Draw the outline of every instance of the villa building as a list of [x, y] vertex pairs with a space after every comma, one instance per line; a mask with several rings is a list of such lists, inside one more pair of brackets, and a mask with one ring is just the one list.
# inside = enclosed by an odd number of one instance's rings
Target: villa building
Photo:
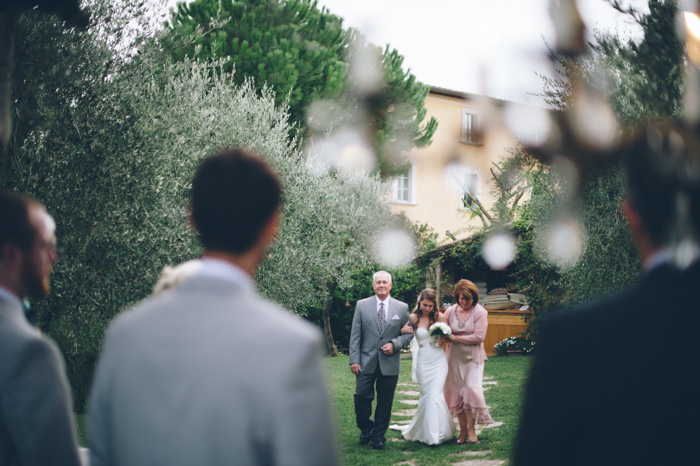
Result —
[[491, 170], [494, 163], [508, 156], [507, 148], [516, 147], [516, 141], [503, 125], [505, 101], [433, 87], [426, 99], [427, 118], [433, 116], [438, 120], [438, 126], [430, 146], [423, 148], [414, 148], [408, 155], [411, 166], [405, 174], [395, 177], [392, 184], [391, 203], [392, 213], [403, 212], [411, 221], [427, 224], [437, 232], [441, 242], [468, 237], [474, 229], [483, 226], [480, 218], [472, 216], [468, 206], [470, 199], [465, 193], [470, 192], [489, 210], [495, 201], [491, 192], [493, 186]]
[[[428, 119], [431, 115], [437, 119], [438, 126], [430, 146], [421, 149], [415, 148], [407, 155], [411, 165], [407, 171], [392, 180], [391, 204], [392, 213], [402, 212], [412, 221], [426, 224], [438, 233], [438, 241], [443, 244], [439, 249], [448, 247], [455, 241], [467, 241], [475, 230], [483, 226], [482, 220], [471, 213], [468, 205], [473, 202], [467, 192], [476, 197], [488, 212], [494, 203], [492, 168], [494, 164], [510, 155], [508, 150], [517, 147], [517, 142], [505, 126], [505, 111], [508, 103], [500, 100], [433, 87], [427, 97], [425, 103]], [[485, 344], [488, 355], [495, 355], [493, 346], [504, 338], [519, 335], [527, 329], [527, 318], [532, 314], [524, 305], [527, 297], [512, 292], [507, 272], [491, 270], [485, 266], [477, 270], [460, 270], [454, 261], [436, 264], [426, 279], [426, 285], [436, 288], [440, 302], [445, 294], [450, 293], [453, 283], [462, 278], [470, 278], [479, 288], [480, 299], [489, 312], [489, 330]]]

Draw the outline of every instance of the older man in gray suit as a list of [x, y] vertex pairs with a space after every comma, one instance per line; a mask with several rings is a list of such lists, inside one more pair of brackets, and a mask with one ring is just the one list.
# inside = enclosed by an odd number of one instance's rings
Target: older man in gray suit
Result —
[[11, 192], [0, 191], [0, 466], [25, 465], [67, 465], [76, 466], [80, 464], [73, 420], [70, 394], [59, 351], [53, 343], [41, 336], [26, 320], [23, 308], [23, 299], [44, 297], [49, 291], [49, 275], [57, 257], [54, 221], [39, 202]]
[[262, 161], [241, 151], [226, 151], [203, 161], [192, 183], [192, 221], [206, 250], [196, 273], [174, 287], [161, 293], [118, 318], [108, 331], [93, 387], [89, 408], [88, 429], [92, 466], [109, 465], [330, 465], [337, 464], [334, 434], [321, 360], [321, 335], [317, 329], [257, 295], [252, 277], [277, 230], [280, 189], [277, 179]]
[[[374, 273], [372, 286], [375, 292], [375, 296], [358, 301], [356, 307], [351, 330], [349, 363], [351, 372], [356, 375], [356, 390], [354, 398], [357, 427], [361, 430], [360, 443], [364, 445], [372, 441], [373, 449], [383, 449], [385, 445], [385, 433], [389, 424], [394, 394], [398, 379], [400, 363], [399, 350], [411, 340], [412, 334], [402, 335], [401, 330], [408, 320], [408, 305], [391, 297], [392, 279], [390, 274], [384, 270]], [[374, 422], [371, 417], [375, 388], [375, 383], [377, 399]]]

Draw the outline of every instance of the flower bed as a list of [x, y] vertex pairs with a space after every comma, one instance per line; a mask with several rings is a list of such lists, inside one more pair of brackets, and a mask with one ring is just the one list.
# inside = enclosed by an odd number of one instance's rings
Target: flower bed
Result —
[[528, 354], [533, 352], [535, 348], [535, 343], [521, 336], [519, 337], [512, 337], [506, 338], [494, 345], [495, 353], [500, 356], [511, 354]]

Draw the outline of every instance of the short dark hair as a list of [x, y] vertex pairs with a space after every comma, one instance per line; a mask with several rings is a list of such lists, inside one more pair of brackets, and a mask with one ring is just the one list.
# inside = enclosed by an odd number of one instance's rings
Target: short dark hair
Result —
[[36, 232], [30, 221], [29, 214], [29, 209], [33, 204], [40, 205], [37, 201], [17, 193], [5, 190], [0, 190], [0, 250], [7, 244], [14, 244], [23, 250], [27, 250], [31, 249], [34, 242]]
[[192, 216], [202, 244], [206, 249], [239, 254], [246, 252], [255, 244], [264, 227], [280, 206], [281, 188], [277, 178], [268, 165], [259, 158], [240, 150], [235, 149], [221, 152], [204, 160], [199, 167], [193, 179], [191, 195]]
[[694, 130], [683, 123], [675, 122], [663, 122], [643, 126], [636, 132], [622, 150], [623, 171], [625, 175], [627, 200], [640, 216], [646, 233], [655, 246], [667, 246], [683, 240], [689, 240], [697, 243], [700, 238], [700, 139]]

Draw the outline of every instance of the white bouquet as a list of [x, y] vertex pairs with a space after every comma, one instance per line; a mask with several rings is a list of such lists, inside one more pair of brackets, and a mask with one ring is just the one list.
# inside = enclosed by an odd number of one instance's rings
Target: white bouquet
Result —
[[447, 324], [440, 322], [436, 322], [429, 327], [429, 332], [430, 336], [437, 337], [444, 337], [448, 336], [452, 333], [450, 328]]

